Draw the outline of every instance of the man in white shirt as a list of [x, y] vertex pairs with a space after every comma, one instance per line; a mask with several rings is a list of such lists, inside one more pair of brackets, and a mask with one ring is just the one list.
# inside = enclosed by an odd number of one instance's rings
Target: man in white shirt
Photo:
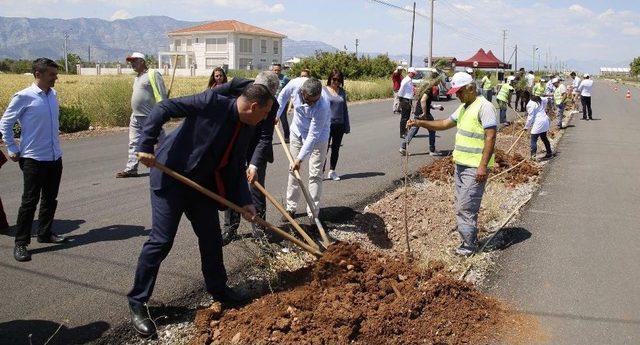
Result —
[[591, 101], [591, 97], [593, 82], [590, 78], [590, 74], [584, 74], [584, 78], [581, 82], [578, 88], [579, 93], [580, 91], [581, 102], [583, 115], [582, 120], [593, 120], [592, 115]]
[[576, 72], [571, 72], [570, 76], [573, 79], [572, 84], [572, 100], [575, 106], [577, 111], [581, 111], [580, 106], [580, 93], [578, 90], [579, 86], [581, 82], [581, 78], [576, 75]]
[[[295, 213], [300, 195], [300, 188], [293, 172], [295, 170], [299, 170], [302, 163], [305, 159], [309, 159], [309, 191], [315, 205], [315, 209], [319, 210], [323, 179], [322, 170], [327, 152], [330, 130], [330, 120], [331, 116], [330, 103], [320, 81], [315, 78], [298, 77], [290, 81], [280, 92], [278, 96], [279, 109], [276, 118], [280, 118], [286, 110], [287, 101], [292, 98], [294, 113], [290, 129], [291, 133], [290, 140], [290, 152], [294, 159], [294, 163], [290, 167], [286, 196], [286, 210], [292, 217]], [[312, 214], [311, 209], [307, 206], [307, 213], [309, 217], [318, 216]], [[284, 216], [282, 221], [287, 221]]]
[[415, 88], [412, 79], [416, 76], [416, 71], [414, 67], [408, 68], [408, 73], [402, 81], [400, 87], [398, 91], [398, 96], [400, 107], [401, 116], [400, 121], [400, 137], [404, 138], [406, 134], [406, 124], [410, 117], [412, 109], [412, 101], [414, 96]]
[[532, 91], [534, 84], [535, 80], [535, 76], [533, 71], [529, 71], [527, 75], [525, 76], [527, 88], [529, 88], [531, 92]]
[[[65, 237], [52, 233], [52, 226], [57, 205], [57, 198], [62, 172], [62, 152], [59, 141], [59, 108], [56, 92], [53, 88], [57, 79], [58, 66], [52, 59], [40, 58], [33, 61], [32, 70], [35, 80], [31, 86], [16, 93], [11, 100], [0, 121], [0, 132], [5, 141], [10, 160], [19, 163], [23, 174], [24, 186], [21, 205], [18, 212], [16, 228], [14, 255], [15, 260], [22, 262], [31, 260], [31, 254], [26, 250], [31, 240], [31, 228], [36, 209], [40, 201], [39, 220], [39, 227], [36, 240], [41, 243], [62, 243], [66, 241]], [[14, 139], [13, 126], [17, 121], [21, 127], [21, 141], [18, 145]]]

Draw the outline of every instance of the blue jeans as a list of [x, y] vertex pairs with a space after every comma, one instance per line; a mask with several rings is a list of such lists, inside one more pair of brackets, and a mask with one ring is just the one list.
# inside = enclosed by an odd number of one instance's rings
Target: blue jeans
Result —
[[563, 115], [565, 107], [565, 104], [563, 103], [558, 105], [557, 106], [558, 113], [557, 118], [557, 126], [560, 128], [564, 127], [563, 126]]
[[500, 123], [506, 123], [507, 121], [507, 103], [504, 101], [498, 100], [499, 110], [499, 117]]
[[[407, 144], [410, 143], [413, 138], [419, 131], [420, 127], [411, 127], [406, 135], [406, 139], [401, 140], [401, 144], [400, 144], [402, 149], [406, 149]], [[435, 131], [429, 130], [429, 152], [435, 152], [435, 145], [436, 135]], [[426, 120], [433, 121], [434, 119], [431, 114], [427, 114], [425, 118]]]

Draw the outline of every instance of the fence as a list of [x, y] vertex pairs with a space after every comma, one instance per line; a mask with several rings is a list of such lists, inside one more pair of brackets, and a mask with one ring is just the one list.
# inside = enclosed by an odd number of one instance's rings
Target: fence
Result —
[[[92, 76], [99, 75], [112, 75], [131, 74], [135, 74], [135, 71], [131, 68], [124, 68], [119, 65], [115, 68], [110, 68], [104, 67], [97, 63], [95, 67], [82, 67], [80, 64], [76, 65], [78, 75]], [[214, 68], [208, 69], [198, 69], [193, 66], [189, 68], [176, 68], [175, 73], [176, 76], [183, 77], [210, 76]], [[174, 71], [165, 65], [160, 70], [163, 75], [170, 75]]]

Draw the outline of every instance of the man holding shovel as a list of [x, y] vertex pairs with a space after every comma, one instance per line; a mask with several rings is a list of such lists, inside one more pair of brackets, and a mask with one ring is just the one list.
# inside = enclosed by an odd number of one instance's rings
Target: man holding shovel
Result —
[[[152, 168], [157, 162], [242, 207], [244, 219], [253, 220], [256, 215], [247, 183], [245, 154], [256, 124], [265, 119], [273, 104], [273, 97], [267, 87], [255, 84], [247, 87], [238, 98], [220, 96], [212, 88], [196, 95], [162, 101], [154, 107], [144, 126], [142, 138], [136, 149], [140, 162]], [[152, 214], [152, 229], [139, 257], [133, 288], [127, 294], [134, 328], [141, 336], [151, 336], [157, 331], [145, 305], [152, 293], [161, 263], [170, 251], [182, 215], [186, 214], [198, 238], [202, 268], [206, 289], [216, 300], [227, 303], [237, 303], [240, 299], [237, 294], [226, 285], [227, 277], [223, 262], [222, 243], [218, 213], [224, 207], [179, 182], [159, 169], [151, 169], [150, 179]], [[166, 137], [157, 150], [157, 159], [154, 153], [154, 148], [163, 125], [171, 117], [184, 118], [183, 124]]]
[[[292, 80], [283, 88], [278, 96], [280, 106], [277, 116], [282, 117], [286, 109], [286, 101], [292, 97], [294, 112], [293, 120], [291, 126], [290, 151], [294, 160], [290, 167], [286, 196], [286, 210], [292, 217], [295, 213], [300, 195], [300, 188], [298, 181], [294, 175], [294, 171], [299, 170], [304, 159], [309, 159], [309, 191], [316, 210], [319, 209], [323, 178], [322, 171], [327, 152], [328, 142], [330, 134], [330, 104], [320, 81], [315, 78], [298, 77]], [[313, 213], [311, 209], [307, 207], [308, 218], [314, 219], [318, 215]], [[283, 222], [288, 220], [284, 217]]]
[[473, 254], [477, 249], [477, 219], [489, 171], [494, 164], [494, 149], [496, 138], [496, 111], [494, 106], [483, 97], [479, 97], [471, 75], [464, 72], [457, 72], [452, 78], [452, 87], [447, 94], [455, 94], [462, 103], [455, 113], [446, 119], [432, 121], [412, 119], [407, 123], [407, 127], [416, 126], [432, 130], [444, 130], [457, 127], [453, 157], [456, 166], [455, 173], [456, 217], [458, 225], [458, 231], [462, 239], [462, 244], [456, 250], [457, 254], [465, 256]]

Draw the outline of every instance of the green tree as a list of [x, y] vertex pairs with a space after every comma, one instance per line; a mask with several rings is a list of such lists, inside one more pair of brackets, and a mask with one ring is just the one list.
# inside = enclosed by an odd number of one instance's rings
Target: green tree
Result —
[[146, 65], [150, 68], [159, 68], [158, 66], [158, 62], [155, 56], [154, 55], [146, 54], [145, 55], [145, 59]]
[[293, 65], [288, 74], [293, 77], [298, 76], [303, 69], [309, 69], [312, 76], [322, 79], [326, 78], [333, 69], [339, 69], [347, 79], [356, 79], [386, 77], [392, 73], [396, 65], [387, 55], [380, 55], [373, 58], [365, 56], [359, 58], [353, 53], [349, 53], [342, 51], [333, 53], [329, 52], [317, 52], [315, 56], [304, 58], [301, 62]]
[[[68, 69], [68, 74], [75, 74], [77, 73], [77, 69], [76, 65], [82, 63], [82, 61], [79, 55], [74, 53], [68, 53], [67, 57], [68, 65], [69, 71]], [[63, 58], [56, 61], [56, 62], [60, 67], [60, 72], [64, 71], [65, 64], [65, 60]]]
[[637, 57], [633, 59], [633, 60], [630, 64], [630, 71], [633, 76], [637, 76], [640, 75], [640, 57]]

